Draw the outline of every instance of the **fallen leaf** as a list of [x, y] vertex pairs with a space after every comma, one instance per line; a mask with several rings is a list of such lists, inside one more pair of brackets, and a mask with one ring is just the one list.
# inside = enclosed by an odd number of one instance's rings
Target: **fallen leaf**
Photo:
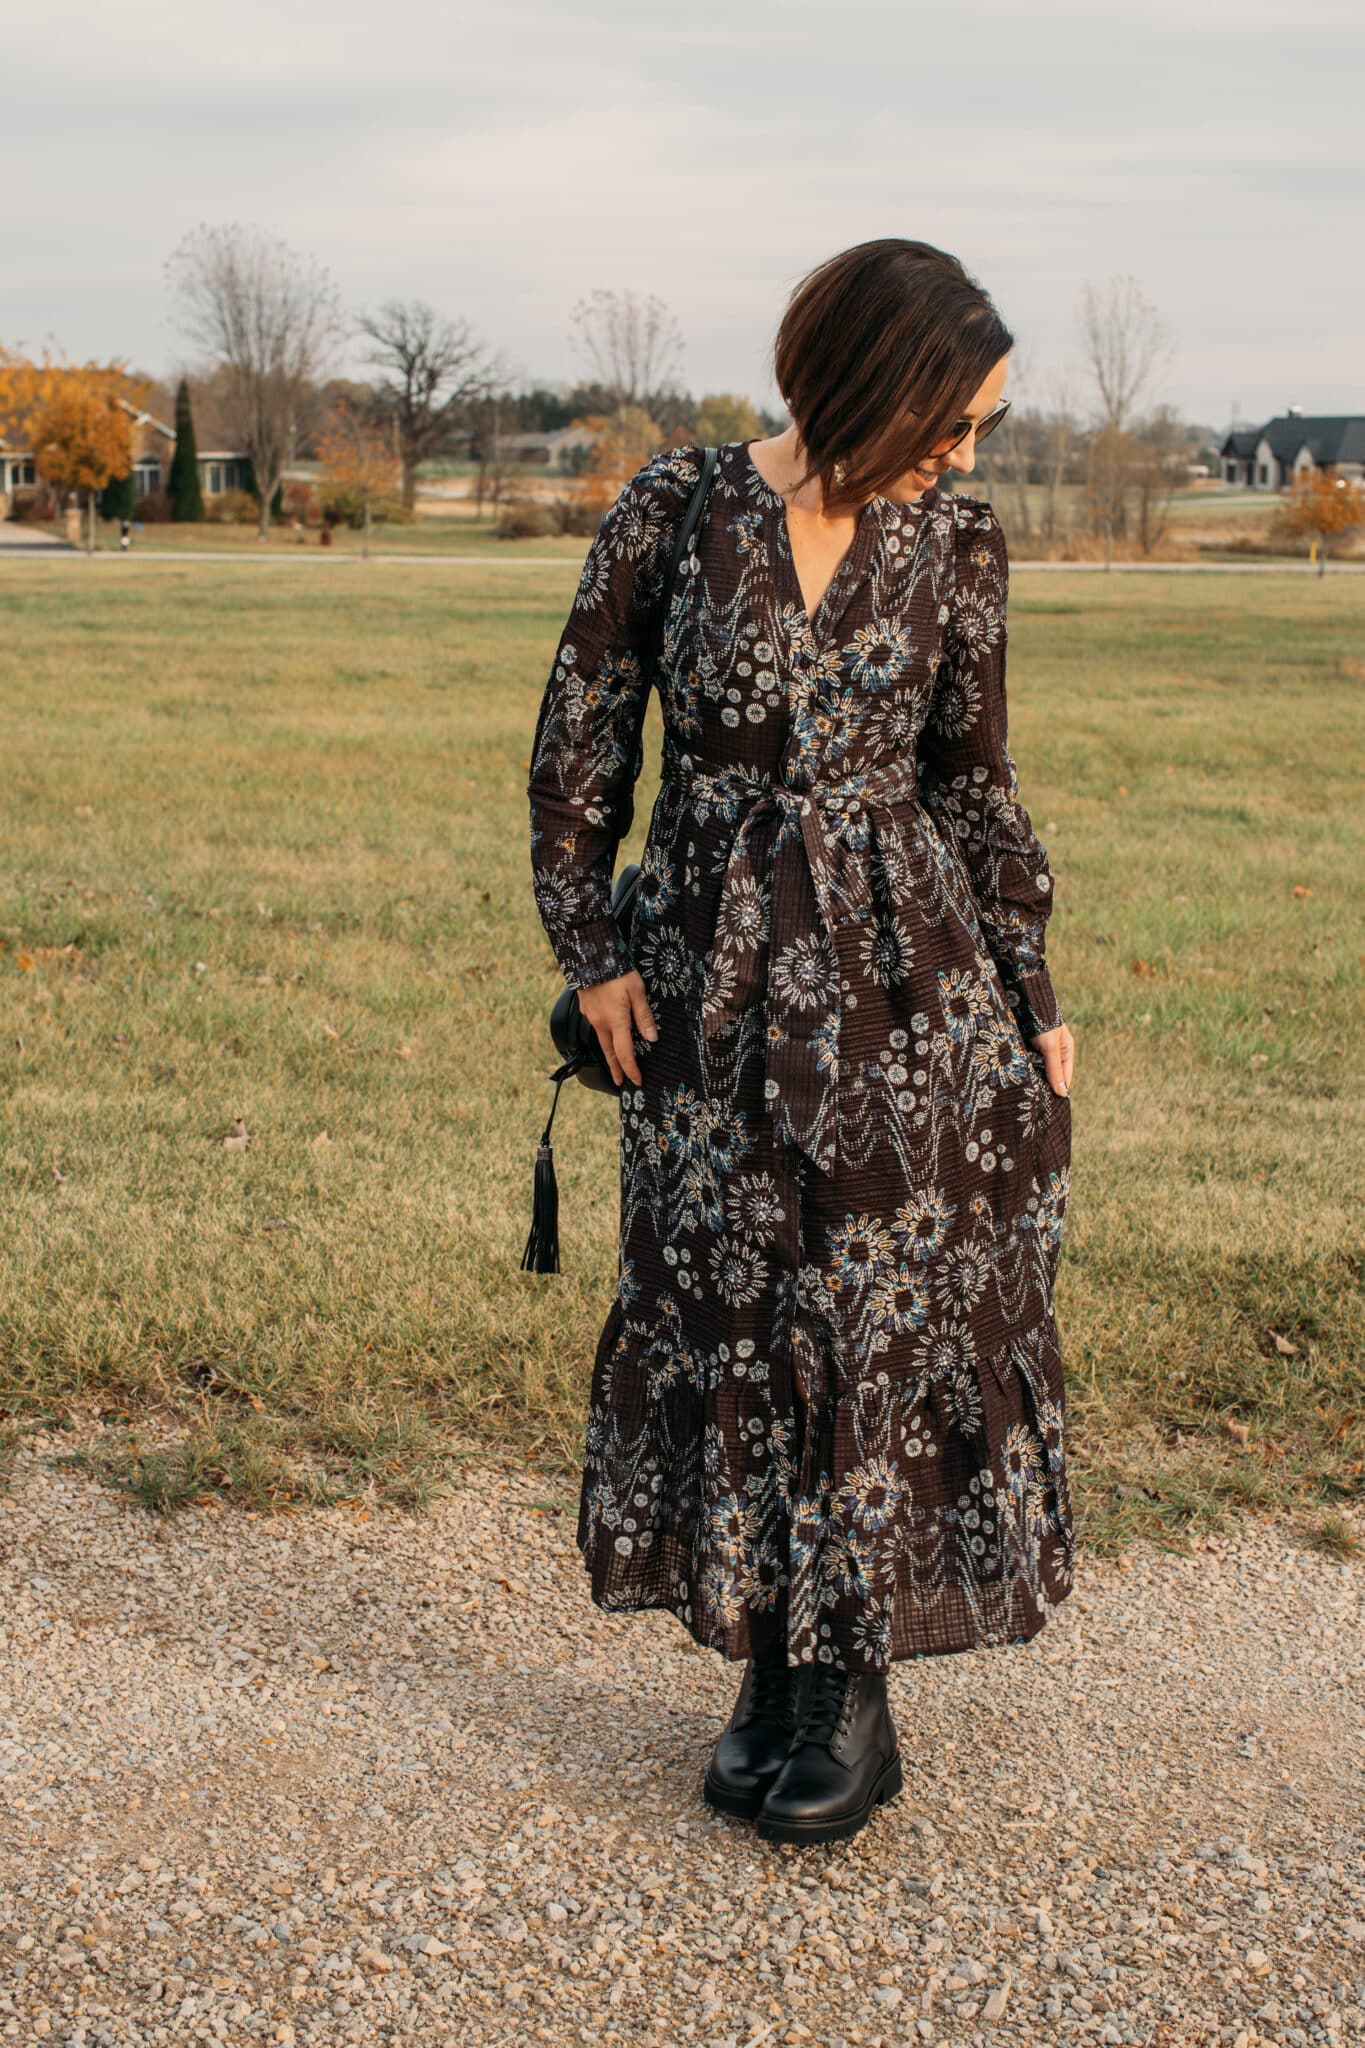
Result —
[[1272, 1329], [1269, 1333], [1273, 1341], [1276, 1352], [1282, 1356], [1298, 1356], [1298, 1347], [1280, 1333]]

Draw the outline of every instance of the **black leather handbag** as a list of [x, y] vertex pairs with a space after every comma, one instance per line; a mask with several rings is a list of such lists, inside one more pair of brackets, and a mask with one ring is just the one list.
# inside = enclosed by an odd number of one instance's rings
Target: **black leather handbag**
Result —
[[[558, 1195], [550, 1133], [563, 1081], [574, 1076], [594, 1091], [620, 1095], [594, 1030], [582, 1013], [577, 989], [565, 987], [556, 999], [550, 1014], [550, 1035], [562, 1062], [549, 1076], [556, 1089], [536, 1154], [532, 1222], [519, 1268], [523, 1271], [559, 1272]], [[657, 674], [669, 608], [677, 575], [686, 554], [693, 574], [700, 565], [691, 545], [711, 487], [719, 450], [711, 446], [703, 451], [699, 480], [678, 531], [655, 616], [649, 659], [651, 684]], [[624, 938], [629, 942], [633, 929], [640, 871], [639, 862], [623, 867], [613, 886], [610, 909]], [[640, 692], [639, 719], [635, 734], [631, 788], [643, 767], [643, 726], [649, 695], [648, 687]], [[634, 806], [628, 800], [617, 820], [617, 845], [629, 828]]]

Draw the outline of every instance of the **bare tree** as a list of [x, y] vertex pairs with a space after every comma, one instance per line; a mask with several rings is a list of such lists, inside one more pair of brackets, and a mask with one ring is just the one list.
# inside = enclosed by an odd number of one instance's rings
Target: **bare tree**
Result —
[[1111, 278], [1102, 289], [1088, 284], [1082, 289], [1080, 324], [1089, 369], [1098, 393], [1098, 425], [1089, 450], [1089, 479], [1092, 508], [1097, 519], [1114, 532], [1125, 532], [1127, 487], [1134, 460], [1130, 426], [1137, 404], [1157, 365], [1165, 357], [1164, 329], [1156, 308], [1144, 297], [1134, 277]]
[[359, 330], [372, 344], [367, 360], [382, 373], [375, 387], [380, 404], [396, 423], [402, 464], [402, 499], [408, 511], [415, 506], [418, 465], [441, 449], [462, 411], [486, 397], [504, 373], [501, 364], [472, 333], [466, 321], [445, 321], [425, 302], [389, 300], [375, 313], [360, 317]]
[[642, 297], [628, 290], [612, 291], [598, 288], [576, 303], [570, 316], [574, 341], [615, 406], [637, 406], [652, 414], [659, 401], [671, 393], [674, 379], [680, 374], [683, 342], [681, 330], [671, 310], [657, 296]]
[[1161, 405], [1135, 428], [1133, 437], [1135, 449], [1133, 476], [1138, 505], [1138, 540], [1144, 554], [1150, 554], [1165, 536], [1174, 495], [1188, 480], [1191, 455], [1189, 434], [1170, 405]]
[[1054, 373], [1049, 381], [1040, 460], [1043, 491], [1042, 529], [1045, 538], [1050, 544], [1057, 540], [1060, 523], [1062, 487], [1076, 464], [1081, 440], [1080, 424], [1072, 397], [1068, 372]]
[[260, 508], [260, 539], [268, 536], [271, 501], [296, 448], [300, 417], [339, 340], [342, 329], [339, 301], [327, 270], [256, 229], [234, 224], [223, 227], [201, 226], [184, 239], [168, 262], [167, 273], [185, 331], [222, 367], [228, 414], [252, 462]]
[[1083, 288], [1080, 317], [1088, 362], [1099, 395], [1101, 425], [1119, 432], [1126, 431], [1143, 390], [1165, 350], [1164, 328], [1156, 308], [1145, 298], [1133, 277], [1111, 279], [1102, 290], [1088, 284]]

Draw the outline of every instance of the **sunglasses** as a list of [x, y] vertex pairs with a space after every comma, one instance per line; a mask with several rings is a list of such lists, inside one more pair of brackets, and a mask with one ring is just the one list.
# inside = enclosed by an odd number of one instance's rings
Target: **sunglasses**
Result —
[[[975, 437], [978, 442], [993, 432], [1008, 411], [1011, 403], [1009, 399], [1002, 399], [992, 410], [975, 423]], [[966, 419], [956, 421], [949, 430], [951, 437], [933, 451], [935, 455], [946, 453], [957, 447], [973, 430], [973, 422]]]

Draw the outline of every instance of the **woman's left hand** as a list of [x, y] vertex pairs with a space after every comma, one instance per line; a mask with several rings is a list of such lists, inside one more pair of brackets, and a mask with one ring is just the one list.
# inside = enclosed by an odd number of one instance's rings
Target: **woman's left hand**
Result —
[[1069, 1096], [1074, 1063], [1074, 1040], [1068, 1025], [1064, 1022], [1057, 1027], [1034, 1037], [1028, 1042], [1042, 1054], [1047, 1078], [1056, 1093], [1063, 1096]]

